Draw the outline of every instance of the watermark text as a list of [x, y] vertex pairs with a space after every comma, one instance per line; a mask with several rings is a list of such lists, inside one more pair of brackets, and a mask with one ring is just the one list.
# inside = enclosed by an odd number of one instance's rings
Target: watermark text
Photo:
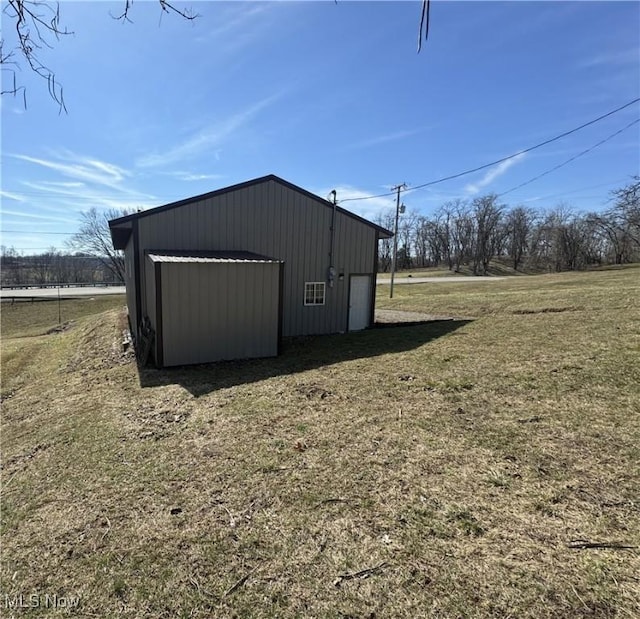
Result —
[[5, 609], [11, 609], [11, 610], [40, 608], [47, 609], [77, 609], [81, 601], [79, 596], [42, 593], [32, 593], [27, 595], [21, 594], [12, 595], [8, 594], [3, 594], [2, 603]]

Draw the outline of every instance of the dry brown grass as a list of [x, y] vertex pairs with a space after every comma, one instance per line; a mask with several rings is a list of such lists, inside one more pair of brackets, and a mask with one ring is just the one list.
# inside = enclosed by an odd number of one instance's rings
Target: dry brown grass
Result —
[[[5, 366], [3, 428], [2, 595], [49, 593], [80, 595], [79, 617], [634, 617], [640, 615], [639, 549], [571, 547], [575, 540], [640, 547], [640, 311], [639, 268], [602, 273], [531, 277], [493, 283], [399, 286], [391, 303], [380, 288], [379, 306], [436, 314], [453, 314], [474, 320], [382, 329], [344, 336], [299, 339], [288, 344], [281, 358], [141, 373], [119, 350], [118, 310], [79, 320], [69, 331], [36, 338], [40, 354], [23, 354], [21, 364]], [[3, 356], [22, 347], [4, 333]], [[15, 616], [41, 616], [43, 609], [20, 609]]]

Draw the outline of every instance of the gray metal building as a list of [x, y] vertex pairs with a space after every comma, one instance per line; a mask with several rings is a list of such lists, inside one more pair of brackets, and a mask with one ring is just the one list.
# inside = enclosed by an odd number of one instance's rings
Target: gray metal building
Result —
[[132, 333], [140, 346], [143, 334], [152, 333], [151, 354], [159, 367], [223, 360], [277, 355], [282, 336], [326, 334], [365, 329], [373, 324], [378, 239], [391, 237], [393, 233], [278, 177], [271, 175], [110, 221], [113, 246], [125, 252], [127, 302]]

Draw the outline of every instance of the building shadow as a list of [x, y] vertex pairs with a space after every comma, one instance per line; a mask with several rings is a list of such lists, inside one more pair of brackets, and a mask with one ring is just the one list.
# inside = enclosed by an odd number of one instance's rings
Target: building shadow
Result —
[[399, 353], [413, 350], [443, 336], [453, 333], [472, 320], [436, 320], [432, 321], [375, 324], [374, 328], [365, 331], [345, 334], [284, 338], [280, 356], [270, 358], [229, 361], [158, 369], [151, 367], [138, 367], [140, 383], [143, 388], [179, 384], [197, 398], [221, 389], [255, 382], [278, 376], [294, 374], [351, 360], [375, 357], [392, 353]]

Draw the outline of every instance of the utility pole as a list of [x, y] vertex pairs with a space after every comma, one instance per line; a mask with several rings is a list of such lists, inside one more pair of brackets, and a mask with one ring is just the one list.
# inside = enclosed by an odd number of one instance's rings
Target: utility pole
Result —
[[[393, 187], [392, 190], [397, 192], [396, 199], [396, 210], [395, 221], [394, 236], [392, 260], [391, 270], [390, 293], [390, 298], [393, 298], [394, 282], [397, 257], [397, 243], [399, 214], [401, 213], [400, 197], [401, 190], [406, 189], [406, 185], [404, 182], [403, 184]], [[402, 212], [404, 212], [404, 205], [402, 205]]]

